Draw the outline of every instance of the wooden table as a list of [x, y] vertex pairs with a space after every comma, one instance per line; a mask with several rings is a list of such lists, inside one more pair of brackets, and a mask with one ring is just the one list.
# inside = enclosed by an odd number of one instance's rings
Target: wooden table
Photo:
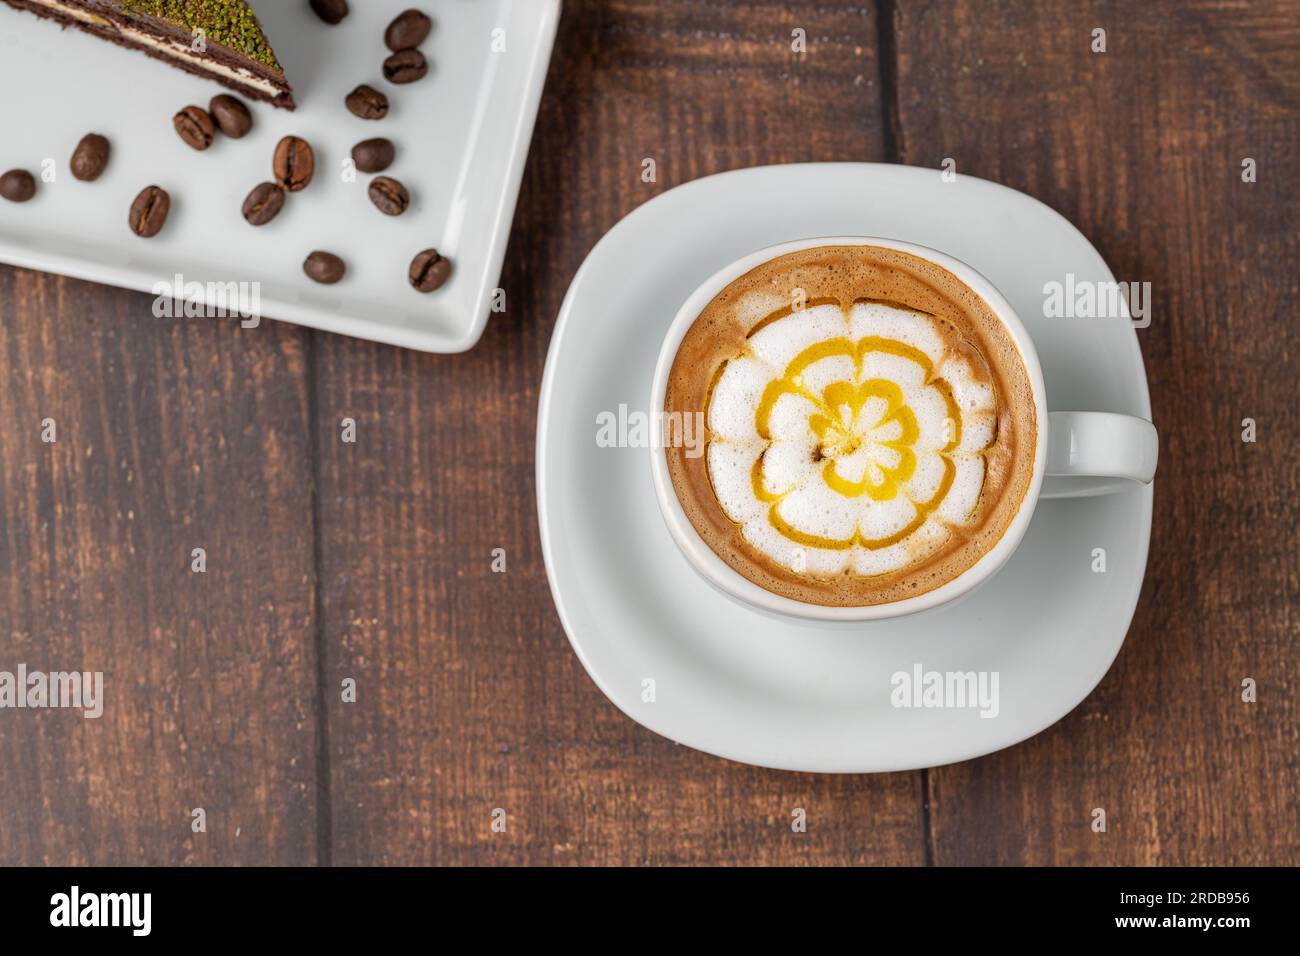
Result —
[[[1297, 3], [859, 2], [572, 0], [566, 6], [503, 272], [508, 307], [468, 355], [430, 356], [268, 322], [249, 332], [232, 320], [155, 320], [148, 296], [5, 267], [0, 274], [0, 668], [106, 670], [108, 705], [98, 721], [67, 711], [0, 711], [0, 863], [317, 864], [537, 863], [1241, 864], [1300, 863], [1297, 633], [1300, 629], [1297, 191], [1300, 180], [1300, 7]], [[624, 718], [591, 683], [566, 641], [549, 595], [535, 520], [534, 435], [539, 379], [565, 287], [591, 246], [623, 215], [668, 188], [712, 172], [757, 164], [817, 160], [882, 160], [936, 167], [951, 156], [959, 171], [1028, 191], [1077, 223], [1122, 279], [1153, 283], [1154, 323], [1140, 334], [1163, 449], [1147, 582], [1132, 630], [1110, 674], [1074, 713], [1028, 742], [985, 758], [935, 770], [875, 776], [814, 776], [737, 766], [672, 744]], [[807, 808], [808, 833], [791, 833], [792, 807]], [[1108, 832], [1092, 832], [1092, 808], [1106, 808]], [[356, 419], [356, 443], [339, 440], [343, 417]], [[57, 443], [40, 441], [42, 419], [56, 419]], [[657, 183], [641, 181], [643, 158], [656, 159]], [[191, 572], [193, 548], [206, 549], [207, 572]], [[1242, 418], [1255, 419], [1258, 441], [1242, 442]], [[341, 681], [357, 680], [357, 702], [342, 702]], [[1242, 702], [1242, 679], [1257, 681], [1258, 701]], [[193, 808], [205, 808], [207, 832], [192, 832]], [[1106, 53], [1092, 53], [1094, 27], [1106, 30]], [[492, 573], [495, 548], [505, 548], [508, 572]], [[1243, 159], [1255, 159], [1258, 181], [1242, 182]], [[491, 830], [496, 807], [507, 810], [506, 833]], [[793, 30], [806, 31], [806, 53], [792, 52]]]

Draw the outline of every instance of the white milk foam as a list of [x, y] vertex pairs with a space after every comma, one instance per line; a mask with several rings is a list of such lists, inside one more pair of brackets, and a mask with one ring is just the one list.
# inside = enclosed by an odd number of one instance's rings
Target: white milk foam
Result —
[[976, 372], [965, 358], [949, 349], [931, 316], [882, 302], [856, 303], [847, 314], [836, 304], [816, 305], [772, 322], [751, 336], [747, 353], [727, 362], [708, 400], [708, 471], [718, 502], [749, 543], [773, 561], [797, 573], [820, 577], [847, 572], [871, 576], [897, 571], [924, 560], [946, 544], [953, 528], [971, 521], [986, 477], [983, 453], [997, 436], [994, 392], [983, 370]]

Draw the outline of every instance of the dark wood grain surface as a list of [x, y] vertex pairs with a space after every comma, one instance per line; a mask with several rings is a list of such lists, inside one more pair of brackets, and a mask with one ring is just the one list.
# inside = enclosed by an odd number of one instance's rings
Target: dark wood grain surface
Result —
[[[0, 665], [109, 670], [113, 704], [98, 722], [63, 711], [0, 711], [0, 863], [325, 864], [592, 863], [1157, 864], [1300, 863], [1297, 635], [1300, 624], [1297, 274], [1296, 185], [1300, 180], [1300, 4], [1262, 3], [706, 2], [699, 0], [576, 0], [567, 4], [527, 167], [502, 280], [508, 304], [469, 354], [435, 357], [269, 323], [251, 335], [227, 320], [155, 320], [148, 296], [0, 266], [0, 632]], [[548, 339], [566, 286], [593, 243], [628, 211], [674, 185], [727, 168], [803, 160], [884, 160], [936, 167], [948, 156], [960, 171], [1027, 191], [1073, 220], [1123, 279], [1152, 282], [1157, 308], [1141, 338], [1163, 450], [1148, 578], [1130, 635], [1110, 674], [1078, 709], [1041, 735], [997, 755], [925, 772], [868, 776], [801, 775], [739, 766], [679, 747], [624, 718], [593, 685], [570, 650], [551, 602], [537, 533], [533, 467], [537, 396]], [[790, 807], [809, 809], [808, 833], [790, 833]], [[1108, 832], [1092, 833], [1090, 811], [1107, 807]], [[206, 549], [207, 573], [190, 572], [192, 548]], [[57, 420], [58, 442], [40, 441], [42, 419]], [[645, 156], [657, 159], [657, 183], [640, 181]], [[356, 443], [339, 441], [342, 418], [356, 420]], [[1244, 157], [1257, 160], [1258, 182], [1241, 182]], [[1257, 681], [1258, 702], [1241, 702], [1242, 679]], [[1107, 30], [1107, 53], [1089, 50], [1096, 27]], [[1240, 441], [1245, 417], [1257, 421], [1258, 442]], [[492, 833], [493, 809], [507, 810], [507, 832]], [[807, 32], [807, 53], [791, 52], [793, 29]], [[344, 679], [357, 681], [357, 702], [341, 701]], [[492, 572], [493, 549], [505, 549], [506, 574]], [[194, 808], [205, 808], [207, 832], [192, 831]]]

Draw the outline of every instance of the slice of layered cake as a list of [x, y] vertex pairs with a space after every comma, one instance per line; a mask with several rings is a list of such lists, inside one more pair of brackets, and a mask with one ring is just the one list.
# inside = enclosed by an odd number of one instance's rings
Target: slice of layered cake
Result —
[[188, 72], [214, 80], [246, 96], [292, 110], [295, 106], [292, 90], [254, 12], [244, 0], [2, 0], [10, 5], [81, 29], [119, 45], [134, 48]]

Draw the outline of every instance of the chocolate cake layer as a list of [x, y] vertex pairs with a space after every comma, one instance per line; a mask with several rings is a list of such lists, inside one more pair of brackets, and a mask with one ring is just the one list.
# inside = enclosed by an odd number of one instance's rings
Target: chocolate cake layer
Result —
[[214, 80], [247, 97], [292, 110], [295, 106], [292, 91], [253, 11], [244, 0], [2, 0], [9, 5], [75, 27], [119, 45], [138, 50], [188, 72]]

